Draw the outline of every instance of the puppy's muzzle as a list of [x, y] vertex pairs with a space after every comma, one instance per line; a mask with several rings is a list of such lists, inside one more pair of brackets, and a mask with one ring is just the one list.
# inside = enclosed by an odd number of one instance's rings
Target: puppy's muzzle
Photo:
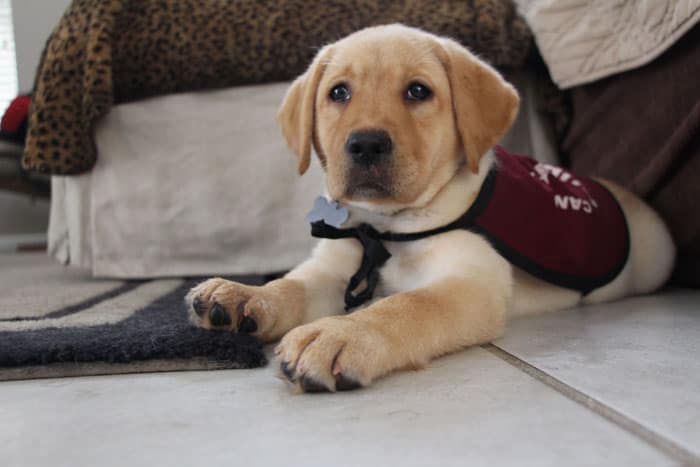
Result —
[[348, 157], [352, 159], [353, 163], [367, 167], [382, 163], [390, 157], [393, 146], [391, 138], [385, 130], [360, 130], [351, 133], [345, 144], [345, 151]]

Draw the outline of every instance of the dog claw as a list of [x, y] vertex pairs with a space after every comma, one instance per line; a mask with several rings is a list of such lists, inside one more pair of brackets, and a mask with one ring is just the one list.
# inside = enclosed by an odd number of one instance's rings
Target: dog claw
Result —
[[196, 314], [201, 317], [204, 313], [205, 311], [203, 302], [200, 297], [195, 297], [192, 303], [192, 306]]
[[336, 391], [345, 391], [358, 389], [362, 387], [360, 383], [353, 379], [349, 378], [342, 374], [336, 375]]
[[307, 376], [303, 376], [300, 381], [300, 384], [303, 390], [310, 393], [317, 392], [324, 392], [329, 391], [327, 387], [321, 383]]
[[210, 322], [213, 326], [223, 326], [231, 324], [231, 320], [230, 317], [223, 306], [217, 303], [214, 303], [211, 308], [209, 312], [209, 316]]
[[280, 364], [280, 368], [285, 377], [289, 380], [292, 381], [294, 380], [294, 368], [290, 366], [288, 362], [284, 361], [283, 360]]

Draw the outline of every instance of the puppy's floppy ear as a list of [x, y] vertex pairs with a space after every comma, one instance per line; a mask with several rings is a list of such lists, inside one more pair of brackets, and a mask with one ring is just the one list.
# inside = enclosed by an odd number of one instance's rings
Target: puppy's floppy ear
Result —
[[440, 38], [439, 42], [438, 55], [446, 69], [451, 88], [453, 108], [457, 127], [470, 170], [476, 174], [482, 156], [501, 138], [510, 127], [516, 117], [519, 106], [519, 96], [513, 87], [503, 79], [499, 73], [487, 64], [479, 59], [458, 43], [450, 39]]
[[296, 79], [288, 90], [277, 114], [277, 120], [283, 135], [289, 147], [298, 157], [298, 171], [300, 175], [306, 172], [310, 163], [310, 154], [315, 122], [314, 113], [317, 89], [330, 55], [330, 45], [320, 50], [305, 73]]

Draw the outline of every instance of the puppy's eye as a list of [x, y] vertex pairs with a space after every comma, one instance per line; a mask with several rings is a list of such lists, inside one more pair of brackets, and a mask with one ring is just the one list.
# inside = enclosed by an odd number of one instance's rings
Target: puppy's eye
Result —
[[334, 102], [338, 102], [340, 103], [348, 101], [351, 97], [351, 93], [346, 84], [341, 84], [334, 86], [331, 90], [328, 97]]
[[426, 86], [422, 84], [417, 82], [412, 82], [408, 87], [406, 91], [406, 98], [411, 101], [421, 101], [427, 99], [432, 95], [432, 91]]

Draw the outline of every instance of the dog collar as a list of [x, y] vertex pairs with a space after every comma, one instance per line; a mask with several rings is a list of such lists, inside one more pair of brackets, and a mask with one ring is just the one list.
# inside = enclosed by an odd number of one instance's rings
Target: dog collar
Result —
[[[339, 208], [337, 202], [330, 202], [322, 197], [316, 199], [313, 210], [305, 217], [311, 226], [311, 233], [312, 237], [331, 239], [354, 238], [359, 241], [363, 249], [362, 258], [360, 266], [350, 280], [344, 294], [345, 310], [347, 311], [363, 304], [373, 297], [379, 278], [379, 270], [392, 255], [385, 247], [383, 241], [398, 242], [405, 242], [418, 240], [449, 231], [459, 229], [467, 229], [474, 225], [474, 219], [481, 211], [491, 195], [496, 171], [492, 169], [487, 176], [477, 198], [469, 209], [455, 221], [440, 227], [424, 231], [410, 233], [380, 232], [367, 222], [352, 228], [338, 228], [348, 219], [348, 211], [344, 208]], [[364, 288], [358, 289], [364, 282]]]

